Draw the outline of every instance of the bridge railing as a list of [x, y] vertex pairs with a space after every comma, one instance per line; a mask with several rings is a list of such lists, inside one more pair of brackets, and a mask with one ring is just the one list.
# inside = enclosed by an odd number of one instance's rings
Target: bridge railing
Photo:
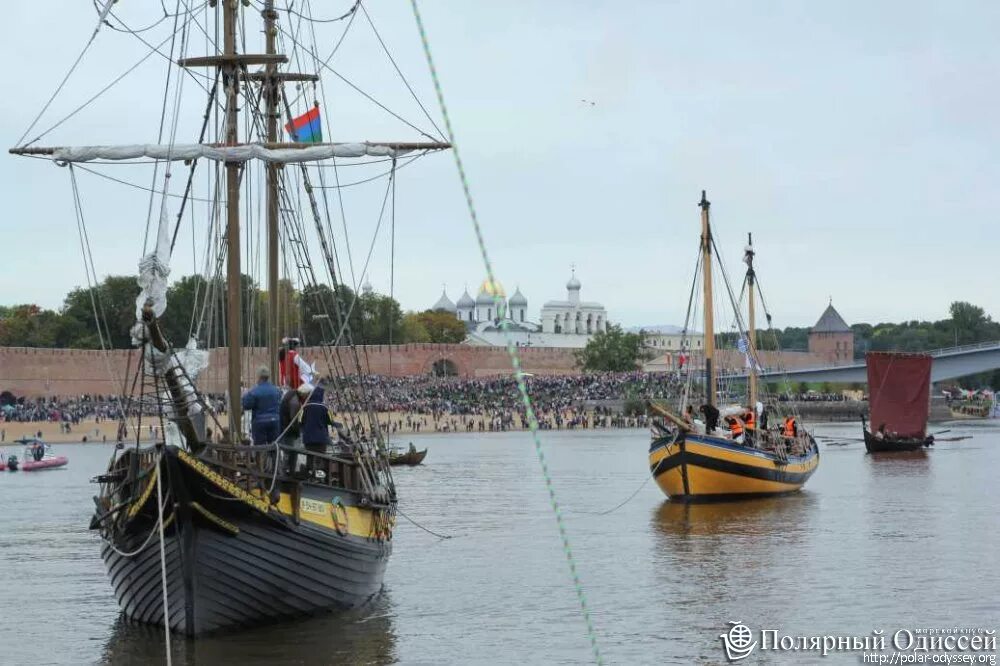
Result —
[[991, 341], [939, 349], [928, 352], [931, 356], [940, 356], [979, 350], [986, 349], [996, 348], [1000, 347], [1000, 341]]

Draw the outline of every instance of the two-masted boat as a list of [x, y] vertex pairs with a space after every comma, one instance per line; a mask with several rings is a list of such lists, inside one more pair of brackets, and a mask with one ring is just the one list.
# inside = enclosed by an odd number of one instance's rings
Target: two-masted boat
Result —
[[869, 393], [869, 422], [862, 421], [864, 442], [868, 453], [913, 451], [932, 445], [935, 438], [926, 432], [930, 409], [930, 394], [932, 358], [929, 354], [881, 352], [870, 352], [865, 355]]
[[[787, 404], [761, 395], [758, 377], [761, 367], [758, 351], [755, 306], [757, 283], [752, 242], [747, 245], [744, 259], [748, 266], [744, 284], [748, 300], [748, 318], [746, 326], [727, 277], [725, 285], [738, 327], [737, 348], [746, 360], [747, 374], [737, 379], [745, 382], [745, 402], [724, 404], [744, 387], [733, 385], [720, 392], [713, 300], [713, 257], [718, 258], [710, 223], [710, 204], [703, 191], [700, 204], [702, 228], [699, 260], [702, 283], [704, 335], [704, 375], [688, 368], [687, 381], [677, 413], [653, 404], [651, 410], [666, 420], [656, 425], [649, 453], [650, 470], [660, 488], [669, 498], [684, 501], [706, 501], [751, 498], [784, 494], [800, 490], [819, 465], [819, 449], [794, 412], [784, 413]], [[697, 267], [688, 312], [693, 312], [699, 271]], [[702, 399], [697, 411], [692, 403], [699, 387]]]
[[[381, 163], [382, 178], [395, 179], [398, 157], [449, 148], [439, 141], [324, 143], [316, 97], [320, 70], [329, 66], [304, 45], [313, 73], [284, 72], [287, 56], [277, 53], [279, 14], [272, 0], [262, 0], [264, 53], [240, 52], [257, 36], [247, 2], [220, 0], [208, 3], [216, 19], [218, 43], [207, 34], [206, 43], [218, 51], [203, 57], [185, 57], [181, 50], [159, 53], [184, 70], [173, 75], [163, 96], [167, 144], [39, 147], [32, 141], [11, 149], [12, 153], [47, 158], [69, 169], [76, 193], [75, 165], [87, 161], [89, 170], [110, 162], [151, 165], [156, 183], [149, 206], [159, 196], [159, 227], [153, 211], [153, 248], [140, 262], [136, 322], [131, 332], [136, 351], [123, 381], [126, 422], [118, 431], [126, 436], [99, 482], [91, 526], [101, 537], [101, 553], [125, 617], [191, 635], [331, 609], [357, 607], [379, 593], [391, 548], [397, 501], [385, 439], [358, 375], [365, 373], [364, 356], [354, 349], [349, 314], [358, 295], [342, 288], [342, 263], [336, 258], [329, 203], [318, 199], [314, 180], [351, 160], [363, 165]], [[350, 415], [345, 437], [334, 451], [307, 451], [284, 440], [248, 445], [246, 434], [249, 418], [241, 410], [241, 383], [255, 353], [244, 348], [252, 325], [258, 340], [266, 340], [270, 377], [279, 378], [280, 310], [298, 306], [281, 300], [280, 268], [296, 272], [324, 330], [322, 352], [338, 412]], [[196, 298], [191, 341], [166, 339], [164, 319], [170, 256], [199, 162], [207, 165], [207, 235], [215, 244], [205, 260], [205, 289]], [[191, 78], [208, 94], [198, 142], [185, 144], [175, 140], [180, 92]], [[227, 398], [223, 403], [198, 388], [198, 376], [209, 364], [204, 320], [214, 317], [212, 328], [228, 349], [216, 350], [214, 368], [224, 368]], [[266, 266], [267, 299], [262, 312], [245, 301], [243, 267]], [[186, 30], [170, 47], [202, 42], [185, 32], [201, 26], [202, 9], [180, 14], [170, 21]], [[164, 438], [152, 445], [140, 445], [139, 429], [154, 424]], [[264, 205], [249, 204], [240, 193], [250, 178]], [[320, 283], [309, 253], [319, 247], [327, 279]], [[110, 1], [103, 3], [98, 27], [116, 18]], [[307, 31], [280, 32], [299, 49]], [[295, 458], [306, 463], [308, 477], [293, 467]], [[98, 324], [106, 332], [115, 323], [102, 321], [95, 305]], [[300, 92], [286, 97], [286, 84], [294, 84]], [[249, 245], [255, 236], [267, 256]], [[309, 242], [304, 235], [310, 227], [318, 242]], [[287, 138], [282, 142], [278, 124], [285, 124]], [[240, 266], [244, 253], [255, 263]], [[184, 167], [186, 178], [170, 177]], [[260, 219], [242, 219], [260, 210]], [[208, 67], [209, 75], [189, 71]], [[293, 118], [295, 105], [305, 114]]]

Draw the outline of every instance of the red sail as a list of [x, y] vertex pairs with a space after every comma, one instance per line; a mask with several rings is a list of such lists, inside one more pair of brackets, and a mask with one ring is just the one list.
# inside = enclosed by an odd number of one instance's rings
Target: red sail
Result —
[[925, 437], [927, 420], [929, 415], [931, 356], [924, 354], [869, 352], [866, 356], [866, 361], [870, 402], [871, 430], [876, 432], [883, 423], [887, 432], [896, 433], [904, 437]]

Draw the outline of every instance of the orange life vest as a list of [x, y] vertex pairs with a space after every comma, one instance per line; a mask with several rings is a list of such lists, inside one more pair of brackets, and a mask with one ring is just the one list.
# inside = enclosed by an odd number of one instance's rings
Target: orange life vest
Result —
[[746, 429], [751, 430], [755, 430], [756, 424], [756, 416], [754, 411], [750, 411], [745, 414], [744, 419]]
[[786, 417], [784, 424], [784, 433], [783, 433], [785, 437], [795, 437], [795, 419], [792, 417]]
[[730, 426], [731, 434], [733, 438], [737, 437], [743, 434], [743, 427], [739, 420], [731, 417], [729, 425]]

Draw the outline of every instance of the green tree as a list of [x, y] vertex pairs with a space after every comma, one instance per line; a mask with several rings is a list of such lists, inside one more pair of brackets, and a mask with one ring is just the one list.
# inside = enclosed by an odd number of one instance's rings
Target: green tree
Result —
[[416, 315], [428, 335], [429, 341], [435, 343], [457, 344], [465, 340], [467, 334], [467, 330], [464, 324], [456, 318], [454, 314], [446, 311], [434, 311], [428, 310]]
[[431, 337], [421, 318], [420, 314], [411, 312], [404, 315], [402, 325], [402, 333], [403, 341], [409, 343], [420, 343], [431, 342]]
[[93, 289], [79, 287], [71, 291], [65, 298], [62, 315], [74, 321], [74, 330], [81, 331], [81, 337], [74, 341], [72, 346], [95, 348], [100, 346], [99, 330], [104, 334], [104, 345], [119, 349], [131, 347], [130, 331], [135, 322], [135, 300], [140, 290], [135, 277], [131, 276], [109, 276]]
[[396, 343], [402, 341], [402, 312], [398, 302], [389, 296], [373, 292], [361, 294], [359, 301], [362, 317], [360, 336], [355, 330], [355, 342], [359, 344], [383, 344]]
[[957, 344], [961, 345], [984, 341], [984, 337], [991, 328], [992, 320], [987, 316], [982, 308], [967, 302], [953, 302], [949, 309]]
[[586, 371], [629, 371], [638, 369], [642, 362], [651, 358], [652, 354], [644, 345], [645, 332], [633, 333], [626, 332], [618, 325], [609, 325], [606, 331], [599, 332], [591, 338], [583, 349], [576, 352], [577, 363]]

